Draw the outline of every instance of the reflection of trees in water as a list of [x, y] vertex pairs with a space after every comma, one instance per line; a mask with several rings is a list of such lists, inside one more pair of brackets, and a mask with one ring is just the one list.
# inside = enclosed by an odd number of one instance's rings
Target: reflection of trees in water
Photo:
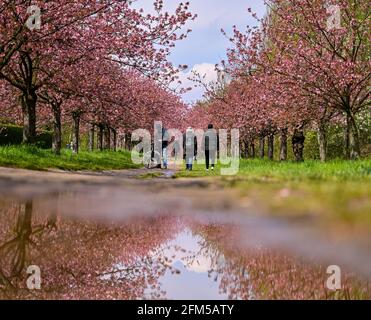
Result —
[[[50, 208], [46, 210], [36, 201], [22, 204], [8, 203], [0, 204], [0, 298], [83, 299], [117, 299], [164, 298], [166, 293], [161, 291], [159, 280], [167, 271], [177, 272], [172, 266], [174, 257], [169, 257], [169, 241], [187, 226], [199, 237], [200, 251], [190, 253], [179, 247], [174, 247], [175, 251], [181, 251], [185, 263], [191, 264], [201, 257], [208, 257], [211, 263], [209, 273], [210, 278], [220, 281], [220, 290], [232, 299], [294, 299], [371, 298], [371, 294], [367, 283], [361, 284], [349, 276], [343, 277], [344, 290], [334, 294], [325, 289], [324, 285], [328, 276], [324, 267], [309, 265], [280, 253], [261, 249], [248, 250], [238, 246], [239, 232], [237, 227], [214, 225], [204, 225], [188, 221], [183, 225], [176, 218], [162, 217], [137, 219], [123, 224], [108, 223], [104, 225], [91, 221], [63, 218]], [[28, 291], [25, 287], [27, 275], [26, 268], [31, 264], [40, 266], [42, 274], [42, 291]]]
[[[177, 224], [169, 217], [136, 220], [126, 224], [118, 226], [113, 223], [104, 226], [93, 222], [65, 219], [55, 214], [45, 214], [35, 203], [29, 202], [21, 205], [9, 204], [0, 208], [0, 298], [85, 299], [129, 299], [142, 298], [146, 287], [151, 286], [151, 298], [160, 298], [164, 293], [160, 291], [158, 279], [171, 265], [163, 255], [155, 250], [177, 233]], [[26, 268], [31, 264], [40, 266], [42, 274], [42, 290], [28, 291], [25, 287], [27, 277]]]
[[28, 247], [33, 244], [32, 237], [47, 228], [51, 227], [53, 224], [53, 216], [43, 225], [32, 226], [32, 218], [33, 204], [31, 200], [25, 203], [17, 206], [11, 206], [15, 214], [15, 221], [13, 230], [10, 239], [0, 245], [0, 255], [1, 259], [0, 270], [0, 285], [5, 294], [8, 291], [14, 292], [16, 288], [13, 284], [13, 280], [19, 277], [24, 270], [27, 258]]
[[201, 245], [203, 254], [207, 253], [213, 263], [209, 274], [216, 274], [215, 278], [220, 277], [220, 290], [228, 295], [230, 299], [371, 299], [371, 293], [370, 283], [359, 280], [350, 274], [342, 275], [343, 290], [335, 292], [330, 291], [325, 288], [325, 282], [329, 276], [326, 272], [326, 268], [317, 264], [306, 263], [293, 258], [279, 252], [274, 252], [263, 248], [249, 249], [238, 247], [238, 228], [218, 225], [208, 225], [192, 224], [192, 230], [203, 237]]

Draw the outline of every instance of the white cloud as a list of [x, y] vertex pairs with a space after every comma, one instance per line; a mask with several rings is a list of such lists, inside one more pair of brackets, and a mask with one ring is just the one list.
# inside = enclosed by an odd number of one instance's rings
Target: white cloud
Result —
[[[228, 40], [220, 31], [222, 28], [226, 31], [228, 35], [232, 35], [232, 26], [236, 25], [238, 29], [244, 30], [247, 25], [252, 26], [258, 24], [246, 10], [250, 7], [252, 11], [257, 13], [258, 17], [263, 17], [266, 11], [266, 7], [263, 0], [190, 0], [190, 11], [199, 17], [194, 21], [190, 21], [185, 28], [190, 28], [192, 31], [188, 38], [178, 43], [172, 52], [169, 60], [175, 64], [173, 65], [186, 64], [194, 67], [190, 70], [179, 74], [180, 79], [184, 88], [193, 87], [194, 83], [188, 79], [192, 74], [192, 70], [198, 71], [201, 74], [206, 74], [205, 81], [212, 81], [216, 79], [216, 75], [213, 63], [217, 63], [226, 58], [226, 49], [232, 45]], [[193, 88], [193, 90], [183, 95], [184, 102], [193, 102], [200, 99], [205, 91], [201, 88]], [[147, 12], [153, 12], [153, 0], [137, 0], [134, 5], [138, 8], [142, 8]], [[185, 1], [179, 0], [164, 0], [164, 9], [172, 13], [179, 3]]]
[[209, 83], [217, 80], [217, 74], [215, 70], [215, 65], [213, 64], [207, 63], [203, 63], [201, 64], [197, 64], [193, 66], [193, 68], [187, 71], [181, 72], [178, 75], [181, 81], [185, 82], [189, 81], [189, 83], [193, 83], [187, 79], [189, 78], [193, 78], [195, 74], [199, 75], [203, 78], [205, 83]]
[[194, 76], [195, 73], [200, 75], [203, 79], [203, 83], [207, 84], [217, 80], [217, 73], [215, 70], [215, 65], [208, 63], [200, 63], [202, 64], [197, 64], [193, 66], [193, 68], [186, 71], [180, 72], [178, 75], [179, 79], [182, 83], [180, 88], [191, 88], [193, 89], [182, 97], [187, 102], [193, 102], [201, 97], [204, 93], [204, 89], [200, 87], [195, 87], [195, 82], [191, 80]]

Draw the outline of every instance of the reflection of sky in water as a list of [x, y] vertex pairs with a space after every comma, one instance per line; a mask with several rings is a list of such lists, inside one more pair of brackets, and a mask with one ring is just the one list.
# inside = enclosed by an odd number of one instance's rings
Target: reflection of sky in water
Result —
[[[185, 230], [178, 235], [175, 239], [168, 243], [168, 247], [164, 250], [164, 254], [169, 257], [174, 257], [172, 266], [181, 272], [174, 274], [169, 270], [159, 280], [162, 290], [166, 291], [166, 298], [171, 299], [196, 300], [208, 299], [219, 300], [228, 299], [228, 295], [220, 293], [219, 287], [220, 283], [219, 278], [216, 282], [214, 273], [209, 277], [208, 271], [212, 270], [212, 263], [210, 257], [204, 254], [199, 243], [202, 239], [198, 236], [192, 234], [189, 230]], [[219, 259], [219, 264], [224, 259]], [[195, 258], [189, 258], [195, 254]], [[182, 251], [176, 249], [181, 247]]]
[[[166, 295], [162, 298], [178, 300], [228, 300], [228, 294], [222, 292], [220, 288], [221, 280], [215, 269], [222, 269], [226, 262], [223, 255], [207, 246], [202, 246], [203, 239], [201, 236], [193, 234], [190, 229], [186, 228], [173, 239], [162, 246], [154, 250], [151, 254], [153, 260], [160, 256], [167, 257], [171, 264], [172, 268], [167, 270], [158, 280], [162, 292], [166, 292]], [[113, 274], [101, 276], [101, 280], [124, 279], [129, 280], [139, 276], [140, 272], [131, 277], [126, 273], [119, 270], [129, 269], [135, 265], [139, 265], [143, 262], [139, 258], [134, 260], [133, 264], [127, 265], [121, 263], [114, 265], [111, 271], [116, 270]], [[144, 292], [144, 298], [151, 299], [151, 293], [155, 292], [148, 286]], [[249, 277], [245, 269], [245, 271], [244, 277]], [[249, 292], [250, 297], [253, 298], [253, 293]]]

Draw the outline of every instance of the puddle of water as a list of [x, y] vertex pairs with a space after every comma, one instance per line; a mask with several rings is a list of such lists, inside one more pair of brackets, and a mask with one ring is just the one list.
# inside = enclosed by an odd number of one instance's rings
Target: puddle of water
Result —
[[[171, 257], [171, 269], [167, 270], [159, 279], [162, 288], [166, 293], [166, 298], [170, 299], [191, 300], [224, 300], [228, 299], [227, 293], [220, 290], [221, 285], [221, 281], [217, 274], [213, 269], [214, 267], [211, 255], [207, 252], [203, 246], [203, 238], [199, 235], [193, 234], [190, 229], [186, 228], [181, 232], [164, 248], [163, 254], [167, 257]], [[220, 254], [218, 262], [218, 266], [222, 266], [224, 259], [224, 255]]]
[[[110, 216], [110, 207], [99, 207], [105, 214], [105, 219], [92, 215], [89, 219], [89, 206], [85, 202], [84, 207], [71, 207], [68, 215], [57, 205], [57, 197], [21, 202], [4, 200], [0, 202], [0, 298], [7, 299], [197, 299], [371, 299], [370, 283], [350, 273], [342, 274], [342, 290], [334, 292], [327, 289], [325, 285], [327, 279], [326, 266], [314, 261], [310, 263], [292, 256], [283, 251], [266, 247], [258, 242], [251, 246], [254, 241], [245, 241], [254, 236], [233, 222], [220, 222], [207, 216], [199, 217], [172, 214], [144, 215], [140, 217], [126, 216], [118, 220], [116, 215]], [[27, 285], [27, 268], [30, 264], [40, 267], [42, 281], [40, 290], [28, 290]]]

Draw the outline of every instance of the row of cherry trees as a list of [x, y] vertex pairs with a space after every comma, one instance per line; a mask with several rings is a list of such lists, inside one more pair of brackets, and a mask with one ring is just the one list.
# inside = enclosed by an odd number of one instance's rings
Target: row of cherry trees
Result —
[[[24, 143], [35, 143], [37, 125], [53, 124], [53, 149], [59, 155], [61, 148], [63, 123], [73, 123], [73, 146], [76, 152], [79, 150], [79, 135], [81, 128], [90, 131], [89, 147], [93, 150], [95, 131], [98, 127], [97, 145], [101, 148], [110, 146], [113, 139], [115, 147], [118, 134], [123, 134], [135, 128], [150, 128], [154, 120], [161, 119], [169, 126], [179, 122], [185, 113], [185, 106], [176, 95], [166, 88], [183, 66], [176, 68], [167, 60], [170, 51], [177, 41], [184, 39], [191, 30], [183, 30], [185, 23], [195, 18], [188, 10], [188, 3], [181, 3], [173, 14], [164, 11], [162, 0], [155, 0], [153, 14], [147, 14], [133, 7], [132, 1], [105, 0], [95, 1], [88, 0], [68, 1], [62, 0], [40, 1], [3, 1], [0, 5], [0, 117], [22, 122], [24, 128], [23, 137]], [[30, 4], [35, 5], [41, 9], [40, 28], [29, 28]]]
[[[228, 62], [224, 63], [224, 68], [232, 77], [231, 83], [209, 87], [207, 102], [196, 107], [189, 116], [190, 122], [195, 121], [202, 125], [206, 124], [201, 122], [212, 122], [219, 127], [228, 128], [239, 128], [243, 139], [246, 154], [255, 154], [255, 140], [259, 138], [259, 154], [264, 157], [264, 140], [268, 139], [268, 157], [273, 158], [274, 137], [279, 134], [281, 143], [280, 160], [287, 160], [287, 148], [288, 134], [292, 134], [293, 151], [297, 161], [303, 160], [303, 152], [306, 129], [317, 129], [321, 160], [326, 161], [328, 128], [332, 123], [343, 124], [346, 129], [345, 140], [348, 159], [358, 159], [360, 154], [359, 124], [358, 119], [362, 113], [369, 112], [370, 104], [370, 78], [371, 74], [369, 57], [370, 49], [370, 3], [366, 1], [348, 0], [327, 1], [321, 0], [271, 0], [266, 3], [269, 7], [268, 16], [260, 21], [261, 28], [248, 28], [244, 33], [234, 28], [234, 33], [230, 40], [234, 46], [228, 50]], [[336, 5], [341, 16], [341, 24], [331, 26], [332, 12], [328, 8]]]

